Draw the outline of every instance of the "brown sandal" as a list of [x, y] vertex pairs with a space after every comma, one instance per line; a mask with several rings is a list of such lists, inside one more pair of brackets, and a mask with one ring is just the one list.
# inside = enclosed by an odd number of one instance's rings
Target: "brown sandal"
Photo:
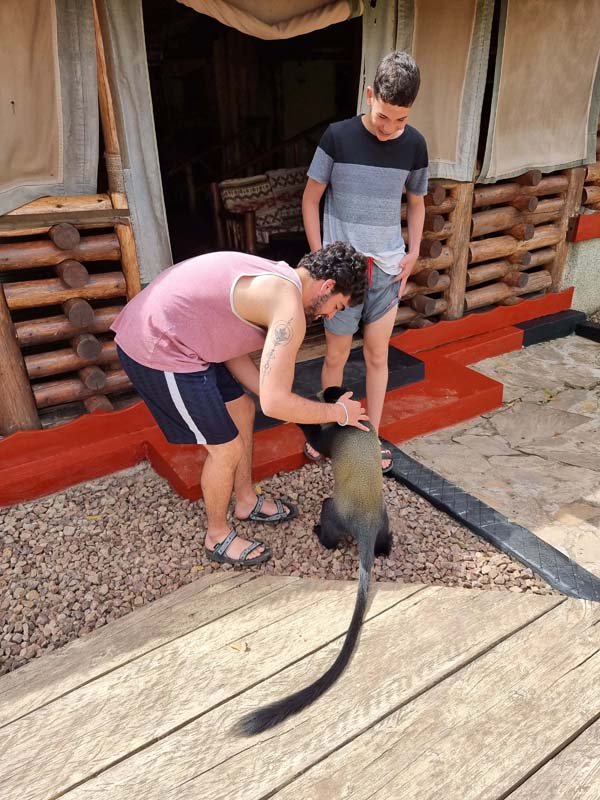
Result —
[[381, 460], [390, 462], [387, 467], [382, 467], [382, 473], [386, 474], [390, 472], [394, 465], [393, 459], [393, 455], [390, 449], [381, 446]]
[[304, 443], [303, 451], [304, 455], [310, 460], [316, 463], [320, 462], [324, 460], [324, 456], [313, 448], [308, 442]]

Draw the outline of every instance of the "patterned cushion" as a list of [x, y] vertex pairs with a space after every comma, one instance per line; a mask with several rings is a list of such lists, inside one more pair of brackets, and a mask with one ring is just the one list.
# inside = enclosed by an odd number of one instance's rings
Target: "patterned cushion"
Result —
[[265, 174], [245, 178], [233, 179], [222, 181], [219, 186], [223, 204], [226, 210], [233, 213], [242, 213], [260, 208], [266, 205], [275, 203], [269, 181]]
[[269, 240], [269, 232], [280, 229], [283, 223], [273, 195], [269, 180], [265, 174], [245, 178], [233, 179], [222, 181], [219, 186], [223, 204], [227, 211], [234, 213], [243, 213], [249, 211], [255, 211], [257, 240], [267, 244]]
[[281, 223], [282, 231], [303, 230], [303, 225], [301, 208], [302, 196], [307, 180], [307, 167], [295, 167], [267, 171], [267, 175], [272, 191]]

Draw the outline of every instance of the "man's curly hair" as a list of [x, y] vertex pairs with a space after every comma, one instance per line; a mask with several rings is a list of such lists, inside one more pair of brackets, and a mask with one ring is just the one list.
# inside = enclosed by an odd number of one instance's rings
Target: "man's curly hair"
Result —
[[298, 267], [305, 267], [313, 278], [325, 280], [331, 279], [335, 280], [335, 288], [334, 293], [339, 292], [344, 295], [350, 295], [349, 305], [354, 306], [363, 302], [366, 289], [366, 272], [367, 262], [366, 257], [349, 244], [339, 241], [335, 241], [319, 250], [306, 255], [300, 260]]

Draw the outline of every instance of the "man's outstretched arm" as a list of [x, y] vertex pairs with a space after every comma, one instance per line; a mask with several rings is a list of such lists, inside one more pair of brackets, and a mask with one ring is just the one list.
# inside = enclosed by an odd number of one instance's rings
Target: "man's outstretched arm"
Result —
[[260, 401], [262, 410], [266, 415], [289, 422], [322, 424], [330, 422], [345, 423], [347, 418], [348, 424], [363, 428], [361, 421], [367, 419], [359, 402], [350, 399], [351, 393], [347, 393], [341, 400], [341, 404], [326, 404], [306, 399], [292, 392], [296, 357], [306, 331], [306, 324], [301, 302], [290, 291], [284, 291], [272, 315], [262, 355], [260, 369]]

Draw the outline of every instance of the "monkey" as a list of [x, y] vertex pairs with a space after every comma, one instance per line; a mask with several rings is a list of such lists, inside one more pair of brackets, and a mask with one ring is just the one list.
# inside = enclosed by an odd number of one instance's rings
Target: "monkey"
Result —
[[[359, 558], [359, 578], [354, 612], [342, 647], [334, 662], [323, 675], [310, 685], [297, 692], [247, 714], [236, 725], [236, 732], [243, 735], [255, 735], [276, 725], [310, 705], [330, 688], [345, 670], [355, 650], [363, 623], [367, 604], [371, 572], [375, 555], [390, 555], [392, 541], [388, 517], [383, 498], [380, 442], [373, 426], [368, 422], [368, 432], [355, 427], [340, 426], [334, 423], [325, 425], [299, 424], [311, 446], [331, 460], [334, 482], [333, 497], [325, 499], [322, 505], [319, 524], [314, 527], [319, 540], [327, 549], [334, 549], [342, 537], [350, 534], [356, 538]], [[342, 387], [329, 387], [322, 392], [322, 399], [333, 404], [348, 390]]]

